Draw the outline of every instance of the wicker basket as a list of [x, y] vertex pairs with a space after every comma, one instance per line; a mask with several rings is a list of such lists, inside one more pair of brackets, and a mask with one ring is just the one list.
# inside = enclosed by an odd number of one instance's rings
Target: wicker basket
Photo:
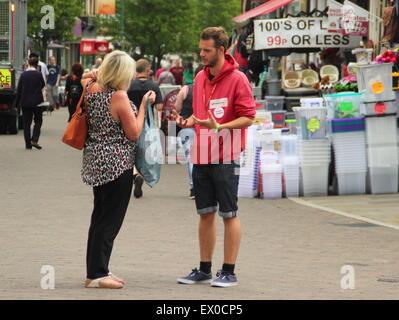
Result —
[[320, 70], [320, 74], [321, 78], [328, 76], [329, 78], [329, 82], [333, 83], [338, 82], [339, 78], [339, 71], [337, 67], [333, 65], [324, 65]]
[[296, 72], [292, 71], [287, 73], [286, 72], [284, 79], [284, 86], [289, 89], [292, 89], [299, 88], [301, 84], [301, 80], [300, 75]]
[[319, 78], [318, 73], [311, 69], [305, 69], [307, 70], [303, 70], [301, 76], [301, 80], [302, 84], [306, 87], [312, 87], [314, 84], [319, 82]]

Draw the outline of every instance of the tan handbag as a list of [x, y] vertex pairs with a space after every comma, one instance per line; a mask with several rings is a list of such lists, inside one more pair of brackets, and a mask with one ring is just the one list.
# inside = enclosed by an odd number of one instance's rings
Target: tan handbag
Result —
[[86, 111], [82, 108], [82, 104], [85, 97], [87, 84], [84, 88], [82, 95], [77, 105], [76, 110], [67, 126], [61, 141], [68, 145], [79, 150], [83, 150], [88, 134], [87, 116]]

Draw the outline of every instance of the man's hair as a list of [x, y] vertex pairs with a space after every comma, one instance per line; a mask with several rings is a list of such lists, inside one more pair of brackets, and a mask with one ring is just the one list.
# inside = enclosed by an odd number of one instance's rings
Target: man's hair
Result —
[[29, 58], [34, 58], [32, 57], [36, 58], [39, 58], [39, 55], [36, 53], [32, 53], [34, 52], [30, 53]]
[[208, 40], [213, 39], [215, 43], [215, 48], [219, 49], [220, 47], [224, 47], [226, 51], [227, 50], [229, 41], [229, 38], [224, 28], [220, 27], [209, 27], [205, 29], [201, 32], [200, 39], [203, 40]]
[[136, 63], [136, 72], [139, 73], [144, 73], [150, 68], [150, 64], [148, 60], [144, 59], [139, 59]]
[[38, 65], [38, 58], [33, 56], [29, 58], [28, 61], [29, 65], [33, 67], [37, 67]]

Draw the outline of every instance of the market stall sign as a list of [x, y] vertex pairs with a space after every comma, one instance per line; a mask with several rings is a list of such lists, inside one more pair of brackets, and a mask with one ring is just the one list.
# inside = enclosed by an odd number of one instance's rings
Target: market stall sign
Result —
[[356, 47], [360, 45], [361, 37], [347, 35], [340, 33], [333, 34], [328, 31], [328, 18], [289, 18], [285, 19], [255, 20], [255, 50], [283, 48], [309, 48]]
[[349, 1], [345, 1], [344, 5], [333, 0], [330, 0], [329, 5], [328, 17], [329, 31], [335, 33], [340, 33], [348, 35], [367, 37], [369, 32], [369, 12], [366, 10], [356, 5]]
[[109, 42], [107, 41], [96, 41], [95, 44], [95, 49], [96, 53], [108, 53], [109, 51]]
[[95, 40], [81, 40], [80, 47], [80, 54], [84, 55], [85, 54], [94, 54], [95, 52]]
[[0, 69], [0, 90], [12, 89], [12, 75], [10, 70], [6, 69]]

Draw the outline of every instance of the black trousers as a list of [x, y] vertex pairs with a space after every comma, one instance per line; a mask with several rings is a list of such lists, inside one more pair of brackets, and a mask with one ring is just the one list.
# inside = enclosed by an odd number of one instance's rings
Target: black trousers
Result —
[[[30, 108], [22, 108], [22, 118], [23, 122], [24, 132], [25, 143], [26, 147], [31, 148], [31, 143], [32, 141], [37, 143], [39, 140], [41, 128], [43, 120], [43, 111], [41, 107], [34, 107]], [[32, 120], [34, 120], [33, 136], [31, 135], [31, 131]]]
[[93, 188], [94, 198], [94, 208], [92, 214], [88, 237], [86, 261], [87, 267], [87, 279], [94, 279], [103, 277], [108, 275], [109, 271], [108, 267], [114, 241], [121, 227], [130, 201], [133, 183], [133, 169], [128, 169], [122, 175], [115, 180], [104, 185]]

